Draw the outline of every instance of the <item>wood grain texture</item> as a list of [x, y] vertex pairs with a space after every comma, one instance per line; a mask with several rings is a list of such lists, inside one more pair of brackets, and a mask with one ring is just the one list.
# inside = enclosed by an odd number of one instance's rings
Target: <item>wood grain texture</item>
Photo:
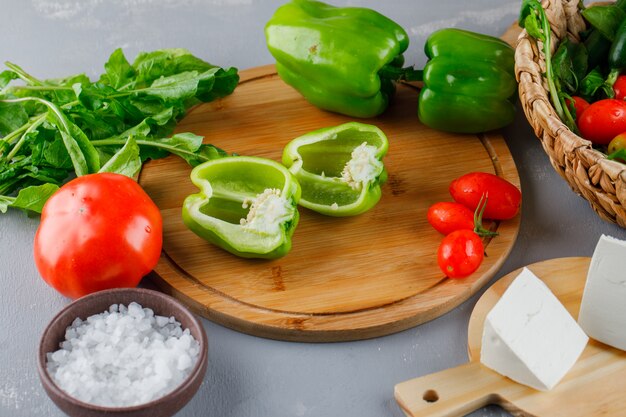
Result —
[[[185, 197], [196, 190], [189, 180], [190, 168], [179, 158], [171, 157], [146, 163], [138, 180], [162, 211], [164, 222], [164, 241], [163, 254], [153, 274], [154, 281], [165, 291], [180, 299], [204, 317], [243, 332], [276, 339], [320, 342], [370, 338], [402, 330], [437, 317], [461, 303], [483, 286], [496, 272], [512, 248], [519, 229], [520, 217], [491, 226], [501, 234], [485, 244], [487, 257], [478, 271], [465, 280], [448, 280], [439, 270], [436, 263], [436, 251], [442, 237], [426, 221], [427, 207], [438, 201], [451, 201], [447, 187], [453, 179], [470, 171], [494, 172], [519, 186], [518, 173], [505, 142], [499, 134], [471, 135], [449, 134], [432, 130], [420, 124], [416, 114], [418, 93], [412, 86], [401, 85], [394, 102], [382, 117], [363, 121], [379, 126], [387, 135], [390, 144], [385, 163], [389, 174], [380, 203], [366, 214], [350, 218], [331, 218], [300, 208], [301, 219], [293, 239], [293, 249], [286, 257], [270, 261], [241, 259], [207, 243], [185, 228], [181, 219], [181, 205]], [[313, 130], [350, 121], [347, 117], [322, 111], [310, 105], [295, 91], [282, 82], [271, 65], [243, 71], [240, 85], [230, 97], [195, 108], [180, 124], [177, 131], [189, 131], [205, 136], [205, 141], [237, 154], [262, 156], [280, 161], [283, 147], [292, 139]]]
[[[549, 392], [541, 392], [517, 383], [481, 365], [479, 361], [483, 326], [486, 315], [500, 298], [508, 286], [522, 270], [512, 272], [498, 281], [483, 294], [473, 310], [470, 320], [468, 334], [469, 363], [461, 366], [401, 383], [395, 386], [395, 397], [408, 416], [450, 417], [464, 415], [489, 404], [498, 404], [516, 416], [557, 417], [626, 416], [626, 399], [623, 394], [626, 390], [626, 353], [595, 341], [591, 340], [577, 362], [560, 383]], [[559, 258], [530, 265], [529, 269], [546, 283], [573, 316], [577, 318], [589, 264], [591, 258]]]

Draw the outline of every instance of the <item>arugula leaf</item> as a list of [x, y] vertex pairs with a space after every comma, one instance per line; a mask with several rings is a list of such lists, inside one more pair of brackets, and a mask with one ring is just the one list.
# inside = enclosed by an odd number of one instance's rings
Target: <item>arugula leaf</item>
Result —
[[0, 212], [5, 213], [9, 207], [16, 208], [37, 213], [41, 213], [45, 202], [60, 188], [56, 185], [52, 184], [45, 184], [38, 186], [32, 186], [21, 189], [16, 197], [0, 196]]
[[142, 165], [141, 159], [139, 155], [139, 147], [132, 135], [126, 142], [124, 146], [103, 165], [99, 172], [110, 172], [117, 173], [132, 177], [138, 173]]
[[100, 80], [102, 83], [110, 85], [114, 89], [118, 90], [122, 87], [132, 87], [134, 83], [133, 79], [136, 73], [132, 66], [128, 62], [121, 48], [118, 48], [113, 52], [104, 66], [106, 73], [101, 76]]
[[0, 72], [0, 90], [4, 88], [13, 80], [18, 78], [17, 74], [13, 71], [9, 70], [5, 70], [5, 71]]
[[19, 128], [28, 122], [29, 117], [24, 107], [21, 103], [6, 103], [0, 102], [0, 136], [4, 136]]
[[[202, 138], [192, 134], [172, 135], [175, 125], [193, 105], [231, 94], [238, 83], [239, 77], [235, 68], [223, 69], [194, 56], [186, 49], [166, 49], [139, 54], [131, 66], [120, 48], [110, 55], [103, 72], [95, 83], [83, 74], [55, 79], [38, 79], [13, 63], [5, 63], [7, 70], [0, 72], [0, 196], [9, 195], [27, 187], [45, 184], [60, 185], [69, 178], [102, 170], [133, 174], [145, 159], [162, 157], [174, 153], [193, 165], [218, 157], [227, 156], [226, 152], [207, 144], [202, 144]], [[24, 83], [11, 83], [19, 79]]]

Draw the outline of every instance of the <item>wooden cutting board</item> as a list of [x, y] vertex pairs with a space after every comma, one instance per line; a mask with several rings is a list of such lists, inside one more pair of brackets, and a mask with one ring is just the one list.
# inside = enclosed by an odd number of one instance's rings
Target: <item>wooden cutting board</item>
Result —
[[[390, 143], [388, 156], [384, 160], [389, 174], [380, 203], [369, 212], [353, 218], [329, 218], [301, 208], [301, 218], [293, 239], [293, 249], [287, 256], [273, 261], [241, 259], [207, 243], [186, 229], [181, 220], [181, 205], [186, 196], [196, 191], [189, 179], [191, 168], [179, 158], [171, 157], [146, 163], [138, 180], [162, 211], [164, 222], [164, 243], [162, 256], [153, 274], [154, 281], [163, 290], [184, 302], [200, 315], [234, 329], [255, 335], [277, 339], [320, 342], [370, 338], [406, 329], [444, 314], [468, 298], [487, 283], [499, 268], [511, 250], [519, 229], [520, 218], [492, 225], [501, 235], [486, 243], [486, 259], [477, 272], [465, 280], [449, 280], [440, 272], [436, 262], [436, 250], [442, 238], [426, 221], [427, 208], [437, 201], [451, 201], [447, 187], [454, 178], [473, 170], [496, 173], [519, 187], [519, 177], [511, 155], [502, 137], [497, 133], [474, 135], [449, 134], [429, 129], [420, 124], [416, 114], [418, 93], [413, 86], [400, 85], [394, 102], [382, 117], [362, 121], [379, 126], [387, 135]], [[196, 108], [179, 124], [178, 131], [189, 131], [205, 136], [205, 141], [237, 154], [262, 156], [280, 161], [283, 147], [292, 139], [310, 131], [347, 122], [350, 118], [316, 109], [278, 78], [273, 65], [241, 71], [241, 82], [232, 96]]]
[[[612, 348], [592, 339], [575, 365], [558, 385], [548, 392], [541, 392], [517, 383], [481, 365], [479, 361], [483, 326], [486, 315], [500, 298], [508, 286], [522, 269], [511, 273], [499, 280], [483, 294], [473, 310], [470, 320], [468, 334], [469, 363], [455, 368], [400, 383], [395, 388], [395, 398], [408, 416], [450, 417], [465, 415], [488, 404], [499, 404], [515, 416], [556, 417], [626, 416], [626, 352]], [[577, 318], [590, 260], [590, 258], [556, 258], [528, 266], [531, 271], [545, 282], [573, 316]]]

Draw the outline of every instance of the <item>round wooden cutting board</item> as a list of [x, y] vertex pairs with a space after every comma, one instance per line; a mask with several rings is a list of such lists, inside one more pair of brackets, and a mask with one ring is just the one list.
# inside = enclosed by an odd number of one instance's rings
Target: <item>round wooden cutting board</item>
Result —
[[[331, 218], [300, 208], [301, 220], [294, 234], [292, 251], [283, 258], [271, 261], [242, 259], [213, 246], [186, 229], [181, 220], [181, 205], [186, 196], [197, 191], [189, 179], [191, 169], [182, 159], [171, 157], [146, 163], [140, 174], [139, 182], [160, 208], [164, 219], [164, 240], [162, 256], [152, 276], [159, 287], [184, 302], [200, 315], [234, 329], [254, 335], [285, 340], [320, 342], [370, 338], [400, 331], [440, 316], [464, 301], [486, 284], [499, 268], [511, 250], [519, 230], [520, 218], [490, 225], [501, 234], [486, 243], [486, 257], [478, 271], [464, 280], [448, 280], [437, 267], [436, 252], [442, 237], [426, 221], [427, 208], [437, 201], [451, 201], [447, 186], [454, 179], [471, 171], [492, 172], [519, 186], [518, 173], [506, 144], [500, 134], [470, 135], [450, 134], [429, 129], [421, 125], [417, 117], [418, 91], [410, 85], [400, 85], [395, 100], [383, 116], [361, 122], [376, 124], [389, 138], [389, 152], [384, 161], [389, 174], [381, 201], [367, 213], [352, 218]], [[347, 122], [351, 118], [319, 110], [308, 103], [276, 75], [274, 65], [242, 71], [240, 84], [231, 96], [195, 108], [178, 126], [178, 132], [188, 131], [205, 136], [205, 140], [231, 153], [260, 156], [280, 161], [283, 148], [290, 140], [310, 131]]]
[[[548, 417], [624, 416], [626, 407], [626, 352], [613, 348], [591, 339], [579, 359], [565, 376], [552, 390], [544, 392], [535, 390], [517, 383], [479, 364], [484, 322], [487, 315], [519, 273], [519, 269], [502, 278], [482, 295], [471, 315], [468, 332], [469, 363], [461, 366], [400, 383], [395, 388], [395, 397], [407, 416], [454, 417], [464, 416], [488, 404], [498, 404], [516, 416]], [[573, 317], [577, 318], [591, 258], [573, 257], [548, 260], [527, 266], [533, 273], [544, 281]]]

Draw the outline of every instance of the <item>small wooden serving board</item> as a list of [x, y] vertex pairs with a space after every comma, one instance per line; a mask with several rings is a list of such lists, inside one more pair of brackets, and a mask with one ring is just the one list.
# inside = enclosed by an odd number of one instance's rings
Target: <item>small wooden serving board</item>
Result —
[[[482, 171], [494, 173], [519, 186], [519, 177], [511, 155], [502, 137], [496, 133], [477, 135], [450, 134], [429, 129], [420, 124], [417, 115], [418, 92], [411, 85], [399, 85], [395, 100], [382, 117], [360, 121], [377, 125], [387, 134], [390, 146], [384, 161], [389, 174], [381, 200], [375, 208], [360, 216], [345, 218], [331, 218], [300, 208], [300, 222], [295, 232], [292, 251], [283, 258], [269, 261], [238, 258], [202, 240], [187, 229], [181, 220], [181, 205], [186, 196], [197, 191], [189, 179], [191, 168], [179, 158], [171, 157], [146, 163], [140, 174], [139, 182], [160, 208], [164, 221], [164, 242], [162, 256], [153, 274], [154, 280], [160, 288], [181, 300], [202, 316], [237, 330], [259, 336], [287, 340], [323, 342], [369, 338], [396, 332], [435, 318], [457, 306], [486, 284], [499, 268], [511, 250], [519, 230], [520, 218], [492, 225], [501, 235], [486, 243], [486, 258], [477, 272], [464, 280], [449, 280], [438, 269], [435, 253], [442, 238], [426, 221], [427, 208], [437, 201], [452, 201], [447, 188], [453, 179], [471, 171]], [[280, 161], [283, 148], [290, 140], [307, 132], [353, 120], [347, 117], [319, 110], [308, 103], [277, 76], [273, 65], [241, 71], [241, 82], [233, 94], [223, 99], [196, 107], [178, 126], [178, 131], [189, 131], [205, 136], [205, 141], [237, 154], [260, 156]]]
[[[517, 383], [481, 365], [480, 356], [482, 333], [485, 317], [522, 269], [507, 274], [483, 294], [473, 310], [470, 320], [468, 334], [469, 363], [461, 366], [400, 383], [395, 388], [395, 396], [403, 411], [409, 416], [448, 417], [462, 416], [489, 404], [498, 404], [516, 416], [541, 417], [557, 417], [626, 416], [626, 352], [613, 348], [591, 339], [582, 355], [561, 382], [550, 391], [541, 392]], [[557, 258], [528, 266], [533, 273], [543, 280], [564, 305], [573, 317], [577, 318], [590, 260], [590, 258]]]

